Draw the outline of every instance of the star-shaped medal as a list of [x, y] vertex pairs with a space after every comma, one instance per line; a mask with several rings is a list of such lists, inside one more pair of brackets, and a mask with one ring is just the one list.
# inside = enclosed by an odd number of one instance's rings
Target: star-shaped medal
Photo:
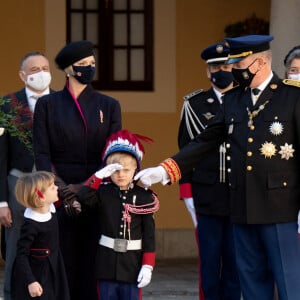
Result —
[[261, 154], [265, 156], [265, 158], [270, 158], [275, 155], [277, 150], [276, 151], [276, 146], [271, 142], [265, 142], [260, 149], [261, 153]]
[[270, 126], [269, 129], [271, 133], [272, 134], [276, 136], [282, 134], [283, 130], [283, 125], [281, 123], [276, 121], [277, 122], [273, 122]]
[[294, 151], [292, 143], [291, 145], [290, 145], [286, 143], [285, 142], [284, 146], [280, 146], [281, 150], [280, 149], [279, 154], [281, 154], [281, 159], [284, 159], [289, 160], [289, 158], [293, 157], [293, 154], [295, 150]]

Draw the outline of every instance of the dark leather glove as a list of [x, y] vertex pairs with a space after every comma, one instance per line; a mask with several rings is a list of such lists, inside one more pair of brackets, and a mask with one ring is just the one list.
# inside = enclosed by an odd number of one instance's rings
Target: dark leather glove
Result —
[[65, 183], [62, 179], [56, 176], [55, 179], [55, 183], [58, 187], [58, 196], [59, 198], [63, 203], [64, 208], [68, 216], [72, 217], [76, 217], [79, 213], [78, 209], [77, 211], [73, 206], [74, 201], [78, 201], [76, 192], [77, 193], [79, 191], [80, 185], [72, 185], [74, 184], [66, 185]]

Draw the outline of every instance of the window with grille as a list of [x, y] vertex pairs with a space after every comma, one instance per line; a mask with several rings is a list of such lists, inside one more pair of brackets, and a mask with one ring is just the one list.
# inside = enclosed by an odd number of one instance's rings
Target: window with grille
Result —
[[93, 42], [95, 46], [96, 64], [96, 75], [93, 85], [96, 89], [109, 90], [131, 90], [146, 91], [153, 90], [153, 0], [67, 0], [67, 42], [75, 41], [85, 39]]

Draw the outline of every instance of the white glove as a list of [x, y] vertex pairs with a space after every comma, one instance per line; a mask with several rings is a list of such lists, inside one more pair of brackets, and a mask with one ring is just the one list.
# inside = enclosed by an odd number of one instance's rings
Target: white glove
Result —
[[95, 176], [100, 179], [102, 179], [108, 177], [109, 177], [115, 172], [122, 169], [123, 167], [122, 165], [117, 163], [112, 163], [114, 164], [109, 164], [95, 173]]
[[151, 185], [159, 182], [164, 185], [168, 183], [170, 180], [168, 175], [166, 171], [162, 166], [157, 166], [159, 167], [148, 168], [143, 170], [139, 172], [135, 175], [134, 180], [140, 180], [142, 183], [146, 188], [151, 186]]
[[300, 211], [299, 209], [298, 216], [298, 234], [300, 234]]
[[187, 209], [190, 214], [195, 228], [197, 227], [197, 221], [195, 208], [193, 198], [191, 197], [189, 198], [185, 198], [183, 199], [185, 203]]
[[153, 267], [149, 265], [142, 265], [141, 269], [138, 276], [137, 280], [139, 284], [137, 286], [138, 288], [142, 288], [146, 286], [150, 283], [151, 280]]

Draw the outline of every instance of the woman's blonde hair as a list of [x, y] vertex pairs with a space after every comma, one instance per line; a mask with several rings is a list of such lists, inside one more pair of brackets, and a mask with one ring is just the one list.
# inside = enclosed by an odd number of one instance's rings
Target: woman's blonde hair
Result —
[[35, 171], [37, 172], [30, 173], [23, 176], [18, 179], [15, 188], [15, 192], [16, 198], [20, 204], [26, 207], [37, 208], [42, 206], [41, 198], [43, 198], [43, 194], [50, 185], [54, 183], [55, 176], [53, 173], [44, 171]]

